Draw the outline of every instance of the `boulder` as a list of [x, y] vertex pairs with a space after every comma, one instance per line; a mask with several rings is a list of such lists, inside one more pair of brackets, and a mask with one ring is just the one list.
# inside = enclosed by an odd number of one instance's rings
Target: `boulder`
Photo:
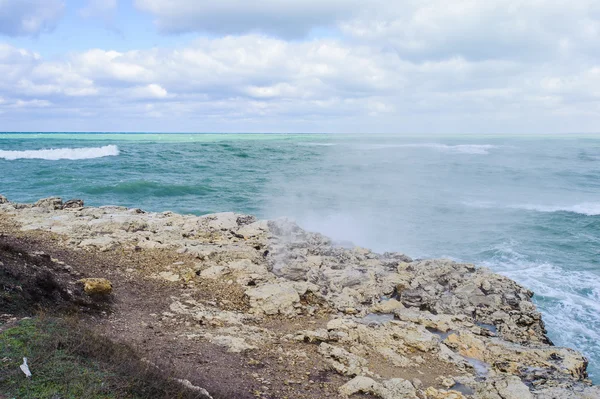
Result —
[[112, 291], [112, 283], [108, 280], [104, 278], [86, 278], [77, 281], [83, 284], [84, 292], [89, 295], [109, 295]]
[[415, 389], [410, 382], [399, 378], [390, 379], [380, 383], [371, 378], [362, 376], [358, 376], [353, 379], [339, 388], [339, 393], [343, 396], [348, 397], [356, 393], [364, 393], [373, 395], [385, 399], [418, 399]]
[[300, 297], [292, 284], [288, 283], [276, 283], [274, 284], [268, 284], [255, 288], [248, 289], [245, 293], [249, 299], [250, 305], [256, 313], [263, 313], [267, 315], [274, 315], [278, 314], [289, 315], [296, 314], [295, 304], [299, 303]]

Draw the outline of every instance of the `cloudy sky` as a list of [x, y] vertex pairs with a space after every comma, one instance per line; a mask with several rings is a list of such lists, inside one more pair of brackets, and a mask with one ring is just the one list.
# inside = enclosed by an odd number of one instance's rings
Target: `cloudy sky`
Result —
[[600, 132], [600, 1], [591, 0], [219, 0], [0, 0], [0, 131], [165, 131], [188, 132], [344, 132], [429, 133], [506, 133], [515, 134]]

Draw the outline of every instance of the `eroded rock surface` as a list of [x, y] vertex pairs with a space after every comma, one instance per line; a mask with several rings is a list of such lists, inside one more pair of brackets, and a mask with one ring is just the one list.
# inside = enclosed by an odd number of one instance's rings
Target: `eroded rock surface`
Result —
[[[62, 203], [60, 198], [43, 199], [33, 205], [13, 204], [0, 195], [0, 216], [13, 218], [23, 232], [41, 230], [65, 236], [65, 245], [77, 251], [169, 251], [185, 256], [187, 260], [164, 268], [131, 271], [147, 278], [186, 288], [181, 294], [170, 298], [170, 304], [161, 317], [179, 328], [176, 333], [190, 340], [203, 340], [225, 347], [231, 353], [251, 353], [289, 346], [346, 377], [348, 382], [338, 387], [341, 396], [365, 393], [386, 399], [405, 398], [479, 398], [500, 399], [591, 398], [600, 397], [599, 391], [586, 380], [587, 359], [574, 350], [552, 346], [546, 335], [542, 318], [531, 301], [533, 293], [512, 281], [487, 269], [442, 259], [414, 261], [401, 253], [376, 254], [365, 248], [340, 248], [322, 235], [305, 231], [289, 220], [261, 221], [252, 216], [227, 213], [202, 216], [181, 215], [170, 212], [154, 213], [120, 207], [83, 207], [83, 202]], [[300, 318], [320, 323], [291, 331], [285, 327], [286, 321]], [[207, 289], [230, 293], [210, 300], [198, 300]]]

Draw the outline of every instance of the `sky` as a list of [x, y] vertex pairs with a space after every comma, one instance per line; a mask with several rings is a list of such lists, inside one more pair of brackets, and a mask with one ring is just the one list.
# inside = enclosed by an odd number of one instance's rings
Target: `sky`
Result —
[[271, 132], [296, 132], [444, 134], [600, 133], [600, 1], [594, 0], [257, 0], [0, 0], [0, 131]]

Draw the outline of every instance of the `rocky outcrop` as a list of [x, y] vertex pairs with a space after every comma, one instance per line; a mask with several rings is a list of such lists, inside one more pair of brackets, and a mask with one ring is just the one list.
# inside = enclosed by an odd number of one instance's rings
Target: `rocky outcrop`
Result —
[[[164, 251], [184, 256], [187, 261], [159, 270], [136, 271], [147, 277], [186, 288], [186, 294], [170, 298], [171, 305], [161, 317], [186, 329], [182, 334], [191, 340], [204, 340], [224, 347], [234, 353], [260, 351], [291, 344], [301, 354], [305, 345], [315, 360], [349, 379], [338, 390], [343, 396], [364, 392], [382, 398], [459, 398], [470, 397], [482, 399], [561, 398], [598, 398], [598, 390], [586, 378], [587, 359], [574, 350], [552, 346], [546, 335], [542, 318], [531, 300], [533, 293], [509, 279], [487, 269], [443, 259], [414, 261], [401, 253], [378, 254], [363, 248], [340, 248], [322, 235], [305, 231], [289, 220], [261, 221], [252, 216], [227, 213], [202, 216], [180, 215], [171, 212], [153, 213], [119, 207], [85, 208], [82, 203], [63, 204], [59, 198], [48, 198], [30, 206], [0, 201], [0, 212], [14, 220], [23, 231], [38, 230], [64, 235], [68, 246], [77, 251]], [[192, 297], [212, 288], [220, 292], [236, 292], [236, 304], [229, 295], [203, 301]], [[291, 330], [278, 327], [298, 318], [316, 322]]]

